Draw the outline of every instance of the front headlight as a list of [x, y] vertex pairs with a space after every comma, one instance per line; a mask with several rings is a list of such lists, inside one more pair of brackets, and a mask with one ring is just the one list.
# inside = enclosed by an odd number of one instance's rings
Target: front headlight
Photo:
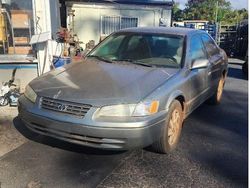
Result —
[[136, 105], [132, 104], [127, 104], [129, 105], [122, 105], [106, 106], [101, 108], [98, 113], [98, 116], [116, 116], [114, 117], [121, 116], [132, 116], [133, 113]]
[[33, 89], [28, 85], [27, 85], [25, 89], [25, 93], [24, 94], [26, 98], [28, 98], [31, 102], [35, 103], [37, 96], [37, 95]]
[[159, 101], [152, 101], [148, 102], [145, 102], [137, 104], [127, 104], [121, 105], [107, 106], [103, 107], [97, 112], [97, 116], [102, 117], [100, 116], [113, 117], [129, 117], [133, 116], [135, 117], [146, 116], [154, 114], [158, 112], [159, 105]]
[[134, 111], [133, 116], [147, 116], [152, 115], [158, 112], [159, 108], [159, 101], [145, 101], [147, 102], [140, 103], [137, 105]]

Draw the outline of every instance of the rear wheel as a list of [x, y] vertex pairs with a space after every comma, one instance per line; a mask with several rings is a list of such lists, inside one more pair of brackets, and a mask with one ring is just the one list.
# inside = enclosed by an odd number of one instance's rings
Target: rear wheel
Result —
[[170, 107], [166, 120], [164, 128], [160, 137], [158, 141], [152, 145], [153, 150], [159, 153], [168, 153], [175, 149], [179, 141], [181, 133], [183, 121], [183, 114], [182, 107], [179, 101], [175, 100], [176, 101], [173, 101]]
[[209, 104], [216, 105], [220, 103], [222, 98], [223, 91], [225, 83], [225, 78], [226, 77], [222, 76], [218, 84], [218, 86], [215, 94], [208, 100]]

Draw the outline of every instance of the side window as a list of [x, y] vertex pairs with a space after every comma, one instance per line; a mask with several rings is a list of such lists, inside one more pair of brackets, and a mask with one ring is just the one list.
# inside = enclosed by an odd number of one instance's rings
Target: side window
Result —
[[192, 63], [194, 60], [201, 59], [207, 59], [206, 52], [205, 54], [203, 43], [200, 36], [198, 35], [196, 35], [192, 37], [191, 40], [191, 45], [190, 47], [191, 51], [191, 55]]
[[202, 35], [202, 39], [204, 43], [204, 44], [209, 56], [211, 56], [215, 55], [219, 53], [219, 50], [214, 42], [208, 35], [204, 34]]

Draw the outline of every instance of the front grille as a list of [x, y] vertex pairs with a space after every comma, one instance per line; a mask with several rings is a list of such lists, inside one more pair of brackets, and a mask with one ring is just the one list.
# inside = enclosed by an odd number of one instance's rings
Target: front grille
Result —
[[41, 100], [41, 107], [44, 109], [55, 111], [61, 113], [67, 114], [78, 117], [83, 118], [87, 112], [88, 112], [91, 107], [91, 105], [75, 103], [70, 102], [56, 99], [46, 98], [48, 97], [43, 97]]

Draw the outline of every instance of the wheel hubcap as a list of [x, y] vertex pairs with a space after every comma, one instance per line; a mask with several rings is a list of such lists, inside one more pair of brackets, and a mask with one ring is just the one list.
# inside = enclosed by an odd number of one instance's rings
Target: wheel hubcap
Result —
[[168, 143], [171, 145], [173, 145], [176, 141], [178, 137], [180, 126], [180, 118], [181, 120], [180, 112], [178, 110], [174, 110], [172, 113], [168, 127]]

